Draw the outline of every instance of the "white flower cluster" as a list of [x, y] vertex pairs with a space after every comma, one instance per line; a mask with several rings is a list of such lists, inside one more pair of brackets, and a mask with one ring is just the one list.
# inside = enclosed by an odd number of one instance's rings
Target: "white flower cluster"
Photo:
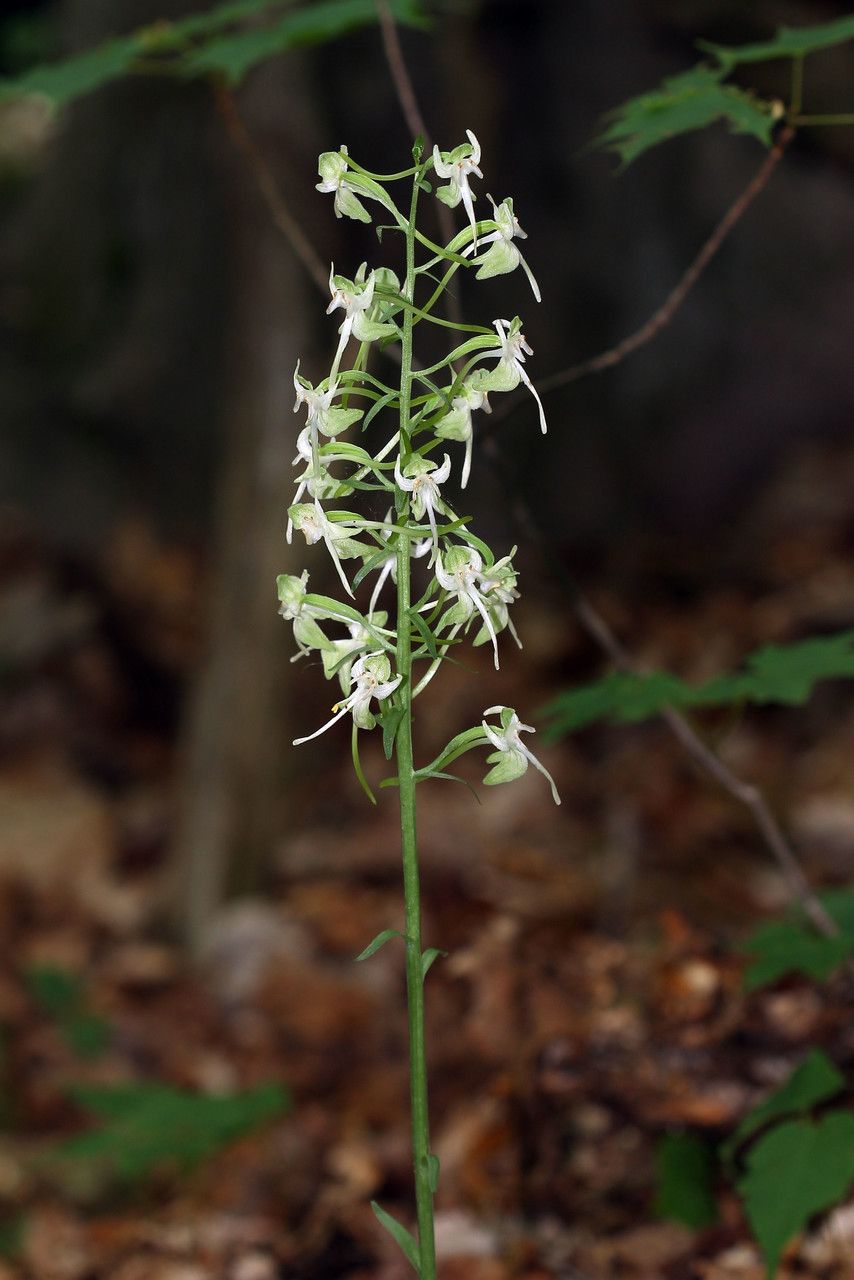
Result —
[[[432, 256], [416, 267], [410, 257], [406, 287], [391, 268], [360, 266], [352, 280], [330, 269], [328, 313], [343, 311], [331, 371], [316, 386], [294, 371], [295, 412], [307, 411], [296, 445], [297, 489], [288, 513], [287, 538], [297, 529], [309, 544], [324, 542], [349, 601], [355, 601], [355, 588], [375, 574], [367, 611], [308, 591], [308, 572], [278, 578], [280, 612], [293, 626], [298, 657], [317, 653], [327, 678], [338, 680], [342, 693], [327, 724], [295, 742], [309, 741], [347, 716], [358, 731], [391, 722], [403, 699], [418, 696], [453, 646], [472, 629], [474, 645], [490, 643], [496, 669], [499, 664], [499, 636], [506, 630], [521, 647], [509, 610], [518, 596], [514, 551], [497, 559], [452, 507], [446, 489], [456, 479], [463, 490], [470, 477], [475, 412], [490, 412], [489, 395], [524, 385], [536, 399], [541, 429], [547, 431], [543, 406], [524, 365], [531, 352], [519, 318], [494, 320], [491, 327], [465, 326], [459, 343], [444, 359], [424, 370], [411, 361], [411, 331], [416, 324], [437, 322], [432, 309], [457, 271], [473, 268], [479, 281], [522, 268], [538, 301], [540, 289], [516, 242], [524, 237], [510, 197], [498, 204], [488, 196], [493, 216], [477, 222], [471, 179], [481, 178], [479, 141], [468, 131], [468, 141], [446, 153], [438, 150], [399, 175], [376, 175], [356, 164], [345, 149], [320, 155], [318, 191], [334, 194], [334, 214], [365, 222], [372, 221], [365, 200], [377, 202], [409, 240], [427, 246]], [[425, 674], [406, 688], [395, 665], [399, 637], [377, 605], [387, 584], [395, 582], [403, 548], [409, 561], [424, 559], [427, 579], [422, 595], [407, 612], [412, 660], [426, 662]], [[409, 177], [417, 191], [430, 190], [429, 171], [445, 183], [435, 189], [436, 197], [452, 208], [462, 204], [468, 223], [446, 247], [435, 245], [411, 226], [386, 190], [386, 183]], [[470, 731], [471, 745], [492, 746], [487, 784], [516, 778], [531, 764], [548, 778], [555, 801], [560, 803], [552, 778], [521, 741], [519, 732], [530, 731], [511, 708], [498, 706], [483, 713], [499, 719]], [[409, 332], [409, 374], [393, 387], [368, 368], [372, 351], [403, 340]], [[348, 429], [381, 421], [385, 413], [396, 423], [382, 446], [372, 454], [356, 439], [343, 439]], [[358, 491], [381, 496], [389, 510], [384, 520], [370, 520], [340, 504]], [[441, 445], [447, 441], [465, 445], [458, 477]], [[433, 290], [426, 301], [416, 303], [416, 284]], [[441, 262], [446, 273], [435, 289], [433, 269]], [[346, 636], [329, 634], [335, 626]]]

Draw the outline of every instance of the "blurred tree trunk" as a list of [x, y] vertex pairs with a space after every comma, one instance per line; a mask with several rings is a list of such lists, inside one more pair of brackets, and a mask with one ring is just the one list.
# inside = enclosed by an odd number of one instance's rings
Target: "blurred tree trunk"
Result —
[[[127, 81], [84, 99], [63, 119], [61, 136], [43, 182], [32, 239], [44, 278], [68, 298], [55, 344], [81, 353], [70, 366], [68, 400], [86, 421], [100, 423], [116, 457], [94, 525], [110, 530], [130, 504], [151, 502], [152, 514], [195, 528], [208, 500], [213, 466], [214, 543], [206, 650], [185, 710], [177, 777], [176, 821], [169, 875], [169, 910], [184, 940], [197, 950], [208, 922], [229, 890], [255, 888], [287, 809], [284, 792], [289, 642], [276, 610], [275, 576], [289, 568], [284, 528], [292, 486], [292, 373], [298, 354], [309, 346], [303, 324], [312, 284], [270, 215], [245, 157], [235, 149], [207, 85], [177, 86], [166, 79]], [[305, 60], [293, 55], [257, 68], [240, 94], [241, 114], [283, 191], [311, 189], [290, 175], [313, 173], [316, 149]], [[67, 0], [60, 15], [68, 47], [83, 48], [172, 12], [187, 12], [187, 0]], [[117, 288], [105, 265], [118, 244], [128, 265]], [[85, 456], [78, 465], [87, 482], [91, 463]], [[75, 516], [83, 527], [90, 518], [84, 508]]]
[[[245, 157], [235, 150], [222, 127], [222, 140], [233, 206], [235, 299], [229, 322], [229, 371], [224, 416], [224, 436], [216, 511], [215, 553], [207, 654], [198, 675], [184, 728], [174, 858], [178, 887], [175, 905], [179, 927], [193, 950], [198, 951], [209, 922], [229, 890], [255, 889], [273, 848], [282, 817], [287, 729], [288, 643], [276, 610], [275, 575], [296, 569], [283, 535], [291, 490], [294, 435], [291, 418], [292, 377], [298, 354], [308, 346], [304, 317], [312, 312], [311, 280], [270, 218]], [[257, 71], [240, 99], [240, 113], [283, 190], [297, 190], [288, 162], [298, 151], [301, 169], [311, 173], [314, 136], [304, 64], [296, 56]]]

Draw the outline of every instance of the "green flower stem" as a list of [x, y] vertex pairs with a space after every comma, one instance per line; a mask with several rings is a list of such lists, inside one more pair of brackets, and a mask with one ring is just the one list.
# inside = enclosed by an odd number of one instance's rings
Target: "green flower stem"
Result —
[[[408, 538], [397, 536], [397, 672], [401, 677], [400, 691], [404, 709], [396, 738], [405, 904], [405, 940], [410, 1059], [411, 1126], [417, 1218], [420, 1280], [435, 1280], [436, 1273], [432, 1191], [430, 1181], [428, 1101], [425, 1050], [420, 894], [416, 828], [416, 781], [412, 743], [412, 685], [410, 547]], [[405, 459], [410, 451], [410, 436], [413, 313], [408, 307], [403, 316], [400, 388], [400, 434], [401, 456]], [[413, 300], [415, 276], [414, 256], [418, 174], [414, 179], [406, 244], [406, 276], [403, 292], [407, 300]], [[404, 523], [408, 518], [408, 496], [400, 516]]]

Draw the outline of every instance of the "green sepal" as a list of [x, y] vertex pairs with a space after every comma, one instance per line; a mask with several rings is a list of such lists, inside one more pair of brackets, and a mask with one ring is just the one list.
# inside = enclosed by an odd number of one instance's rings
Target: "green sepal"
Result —
[[340, 216], [341, 214], [364, 223], [370, 223], [372, 219], [369, 212], [355, 194], [346, 185], [342, 185], [336, 193], [335, 206], [336, 213]]
[[478, 269], [475, 279], [481, 280], [490, 278], [513, 271], [520, 264], [520, 251], [510, 242], [501, 239], [494, 242], [483, 256], [475, 259]]
[[461, 197], [461, 193], [459, 185], [455, 183], [451, 183], [446, 185], [436, 188], [435, 194], [437, 198], [449, 207], [454, 208], [460, 203]]
[[485, 785], [494, 785], [515, 780], [523, 775], [527, 770], [528, 762], [524, 755], [515, 751], [496, 751], [487, 757], [487, 763], [493, 764], [493, 768], [486, 774], [483, 780]]
[[500, 360], [495, 368], [489, 372], [481, 368], [477, 370], [471, 379], [471, 386], [477, 390], [485, 392], [508, 392], [515, 389], [521, 381], [521, 375], [514, 364]]
[[371, 1207], [378, 1221], [396, 1242], [418, 1276], [421, 1276], [418, 1246], [412, 1234], [386, 1211], [375, 1201], [371, 1201]]
[[339, 407], [332, 407], [324, 414], [325, 424], [321, 431], [325, 436], [333, 437], [346, 429], [363, 416], [363, 410]]
[[324, 633], [319, 625], [313, 618], [303, 615], [294, 620], [293, 628], [295, 641], [301, 648], [317, 649], [323, 652], [328, 649], [331, 643]]
[[378, 933], [374, 938], [363, 950], [360, 954], [355, 957], [355, 962], [361, 962], [370, 958], [375, 954], [388, 942], [395, 938], [399, 938], [405, 940], [405, 935], [398, 930], [389, 928]]
[[391, 323], [370, 320], [360, 316], [358, 323], [358, 327], [354, 326], [354, 332], [361, 342], [371, 342], [386, 338], [390, 338], [398, 335], [397, 326]]

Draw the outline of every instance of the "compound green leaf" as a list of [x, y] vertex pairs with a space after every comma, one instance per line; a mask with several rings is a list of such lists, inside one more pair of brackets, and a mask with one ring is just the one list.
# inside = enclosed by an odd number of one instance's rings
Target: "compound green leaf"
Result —
[[[0, 78], [0, 101], [27, 94], [37, 94], [47, 98], [56, 109], [131, 72], [160, 74], [165, 71], [188, 76], [217, 73], [236, 85], [254, 64], [296, 47], [329, 41], [378, 19], [373, 0], [323, 0], [297, 8], [267, 24], [248, 29], [239, 25], [244, 19], [286, 7], [286, 0], [232, 0], [207, 12], [175, 21], [157, 21], [127, 36], [106, 40], [102, 45], [60, 61], [33, 67], [14, 77]], [[416, 0], [389, 0], [389, 7], [398, 22], [422, 26], [426, 24]]]
[[849, 15], [827, 23], [793, 28], [781, 27], [771, 41], [729, 47], [698, 41], [698, 47], [705, 52], [712, 54], [727, 73], [739, 64], [803, 56], [836, 46], [854, 38], [854, 15]]
[[[854, 632], [849, 631], [835, 635], [811, 639], [784, 646], [765, 646], [747, 657], [744, 671], [715, 678], [701, 685], [693, 685], [665, 672], [642, 674], [612, 673], [595, 682], [562, 693], [542, 711], [551, 721], [547, 735], [552, 740], [601, 720], [624, 722], [644, 720], [666, 708], [698, 708], [743, 703], [794, 705], [805, 703], [821, 679], [854, 677]], [[852, 922], [854, 926], [854, 908], [852, 904]]]
[[[254, 65], [289, 49], [326, 42], [376, 21], [376, 7], [372, 0], [321, 0], [307, 8], [297, 10], [269, 26], [240, 32], [211, 40], [199, 48], [189, 51], [182, 61], [182, 71], [190, 76], [202, 73], [220, 73], [233, 85], [237, 85]], [[399, 21], [414, 23], [418, 16], [412, 3], [405, 0], [392, 0], [389, 7]]]
[[773, 1280], [785, 1245], [806, 1225], [812, 1216], [838, 1203], [846, 1194], [854, 1178], [854, 1114], [838, 1109], [815, 1123], [803, 1120], [785, 1122], [762, 1137], [748, 1153], [746, 1172], [737, 1184], [752, 1228], [764, 1256], [768, 1280]]
[[721, 1157], [728, 1162], [740, 1146], [770, 1122], [789, 1116], [802, 1116], [840, 1092], [845, 1087], [845, 1077], [820, 1049], [812, 1049], [802, 1063], [796, 1067], [784, 1084], [747, 1114], [729, 1140], [721, 1149]]
[[819, 934], [806, 922], [790, 921], [778, 921], [760, 927], [746, 942], [743, 949], [752, 959], [744, 978], [746, 989], [751, 991], [772, 983], [789, 974], [801, 973], [816, 980], [824, 979], [843, 962], [852, 949], [852, 939], [843, 935], [829, 938]]
[[775, 118], [770, 104], [736, 87], [722, 84], [723, 68], [700, 64], [688, 72], [667, 79], [656, 89], [631, 99], [606, 116], [606, 127], [593, 145], [616, 151], [625, 166], [653, 147], [675, 136], [700, 129], [721, 120], [726, 121], [732, 132], [751, 135], [768, 147], [771, 143]]
[[34, 67], [14, 78], [0, 78], [0, 101], [27, 94], [35, 94], [48, 98], [57, 109], [91, 91], [120, 78], [128, 72], [140, 53], [139, 41], [134, 37], [125, 37], [108, 41], [94, 49], [63, 61]]
[[277, 1084], [264, 1085], [239, 1094], [216, 1096], [191, 1094], [166, 1085], [149, 1083], [117, 1086], [78, 1086], [71, 1091], [76, 1101], [102, 1121], [100, 1126], [64, 1141], [45, 1154], [45, 1160], [69, 1160], [108, 1170], [120, 1181], [133, 1184], [161, 1166], [191, 1167], [216, 1153], [224, 1145], [284, 1112], [290, 1103], [286, 1091]]

